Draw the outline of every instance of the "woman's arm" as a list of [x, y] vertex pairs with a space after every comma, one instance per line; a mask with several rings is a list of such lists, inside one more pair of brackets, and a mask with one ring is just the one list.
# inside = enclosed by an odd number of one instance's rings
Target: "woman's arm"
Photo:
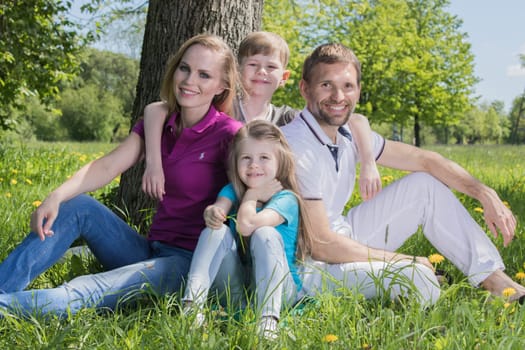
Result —
[[41, 240], [44, 240], [46, 235], [52, 235], [50, 229], [57, 215], [60, 203], [68, 200], [82, 193], [93, 191], [99, 189], [107, 184], [138, 161], [143, 156], [144, 143], [140, 136], [133, 131], [123, 142], [112, 151], [106, 155], [87, 164], [61, 185], [49, 194], [42, 203], [33, 213], [31, 219], [31, 227], [32, 231], [38, 234]]

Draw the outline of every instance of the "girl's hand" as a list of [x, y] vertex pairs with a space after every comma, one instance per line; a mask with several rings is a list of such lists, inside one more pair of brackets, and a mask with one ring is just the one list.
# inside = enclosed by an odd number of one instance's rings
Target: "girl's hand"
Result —
[[220, 229], [223, 223], [226, 219], [226, 215], [224, 211], [221, 207], [214, 205], [210, 205], [205, 209], [204, 214], [204, 219], [206, 226], [212, 229]]
[[142, 190], [148, 195], [154, 199], [162, 201], [163, 197], [165, 193], [165, 180], [162, 165], [147, 165], [142, 179]]
[[283, 188], [281, 184], [277, 179], [274, 179], [259, 187], [255, 188], [250, 188], [249, 190], [256, 198], [256, 200], [264, 203], [269, 201], [272, 196], [282, 190]]
[[359, 187], [361, 196], [365, 201], [371, 199], [381, 191], [382, 187], [380, 176], [375, 162], [373, 161], [368, 163], [362, 163], [360, 172]]

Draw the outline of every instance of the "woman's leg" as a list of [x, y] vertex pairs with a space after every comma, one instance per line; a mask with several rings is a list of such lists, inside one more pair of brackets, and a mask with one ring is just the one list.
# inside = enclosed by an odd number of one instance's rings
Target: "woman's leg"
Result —
[[0, 291], [7, 293], [21, 291], [35, 278], [54, 264], [77, 238], [82, 237], [87, 243], [94, 254], [107, 270], [144, 260], [150, 257], [150, 250], [147, 240], [132, 229], [123, 221], [106, 207], [87, 195], [81, 195], [63, 203], [60, 207], [59, 213], [52, 227], [54, 234], [41, 241], [35, 233], [30, 233], [9, 255], [0, 265]]
[[151, 292], [161, 295], [166, 293], [179, 292], [181, 288], [182, 282], [189, 269], [192, 253], [186, 250], [170, 247], [172, 255], [153, 258], [145, 261], [125, 266], [101, 273], [78, 277], [56, 288], [50, 289], [42, 289], [0, 294], [0, 308], [16, 312], [21, 312], [26, 315], [34, 312], [55, 314], [59, 316], [65, 316], [67, 312], [76, 313], [82, 308], [88, 307], [105, 308], [113, 309], [120, 303], [132, 301], [145, 292]]

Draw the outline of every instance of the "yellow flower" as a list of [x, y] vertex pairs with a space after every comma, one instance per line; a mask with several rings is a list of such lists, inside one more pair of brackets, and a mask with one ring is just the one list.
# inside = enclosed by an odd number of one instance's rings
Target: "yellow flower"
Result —
[[510, 208], [510, 204], [506, 201], [502, 201], [503, 204], [508, 208]]
[[474, 211], [481, 213], [485, 212], [484, 211], [483, 208], [479, 207], [475, 207], [477, 208], [474, 208]]
[[521, 280], [525, 279], [525, 272], [520, 272], [522, 271], [518, 272], [517, 272], [515, 276], [516, 279]]
[[19, 171], [16, 169], [11, 169], [11, 172], [14, 174], [18, 174]]
[[506, 302], [503, 306], [504, 308], [508, 308], [511, 304], [512, 303]]
[[40, 205], [42, 202], [38, 200], [35, 201], [31, 204], [35, 207], [41, 206]]
[[85, 155], [80, 155], [79, 158], [78, 158], [80, 162], [85, 162], [87, 158], [87, 156]]
[[12, 194], [8, 192], [4, 195], [8, 198], [11, 198], [12, 196]]
[[15, 179], [11, 179], [10, 182], [11, 185], [16, 185], [17, 184], [17, 180]]
[[505, 288], [502, 293], [503, 296], [508, 298], [509, 297], [515, 294], [516, 292], [516, 290], [514, 288], [510, 287], [506, 288]]
[[338, 339], [339, 338], [335, 335], [333, 334], [328, 334], [323, 337], [323, 342], [331, 343], [337, 341]]
[[25, 182], [30, 185], [32, 185], [32, 181], [29, 179], [25, 179]]
[[430, 262], [430, 263], [435, 264], [439, 264], [444, 261], [444, 257], [442, 255], [438, 254], [431, 254], [428, 258]]
[[394, 180], [393, 176], [389, 175], [386, 175], [382, 177], [382, 179], [383, 181], [388, 183], [389, 182], [393, 181]]

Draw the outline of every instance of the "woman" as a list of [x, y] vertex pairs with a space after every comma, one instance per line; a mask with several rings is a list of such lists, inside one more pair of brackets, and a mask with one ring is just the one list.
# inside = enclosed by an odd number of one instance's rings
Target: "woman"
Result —
[[[169, 115], [162, 137], [162, 163], [166, 178], [166, 196], [159, 203], [147, 238], [141, 236], [108, 209], [90, 197], [82, 194], [100, 188], [144, 157], [144, 135], [143, 122], [139, 121], [129, 136], [115, 149], [107, 155], [88, 164], [50, 194], [32, 215], [31, 232], [0, 266], [0, 308], [18, 310], [27, 313], [33, 311], [65, 315], [68, 310], [73, 314], [83, 307], [100, 307], [115, 308], [120, 300], [127, 299], [144, 289], [160, 293], [179, 291], [182, 280], [187, 274], [199, 234], [205, 226], [202, 214], [207, 205], [213, 203], [219, 190], [227, 183], [226, 166], [230, 141], [241, 125], [223, 112], [230, 110], [237, 79], [236, 62], [231, 50], [220, 38], [210, 35], [198, 35], [185, 42], [168, 64], [161, 89], [161, 97], [168, 105]], [[61, 257], [73, 241], [80, 237], [84, 239], [91, 250], [107, 271], [92, 275], [78, 277], [56, 288], [22, 291], [32, 280], [51, 266]]]

